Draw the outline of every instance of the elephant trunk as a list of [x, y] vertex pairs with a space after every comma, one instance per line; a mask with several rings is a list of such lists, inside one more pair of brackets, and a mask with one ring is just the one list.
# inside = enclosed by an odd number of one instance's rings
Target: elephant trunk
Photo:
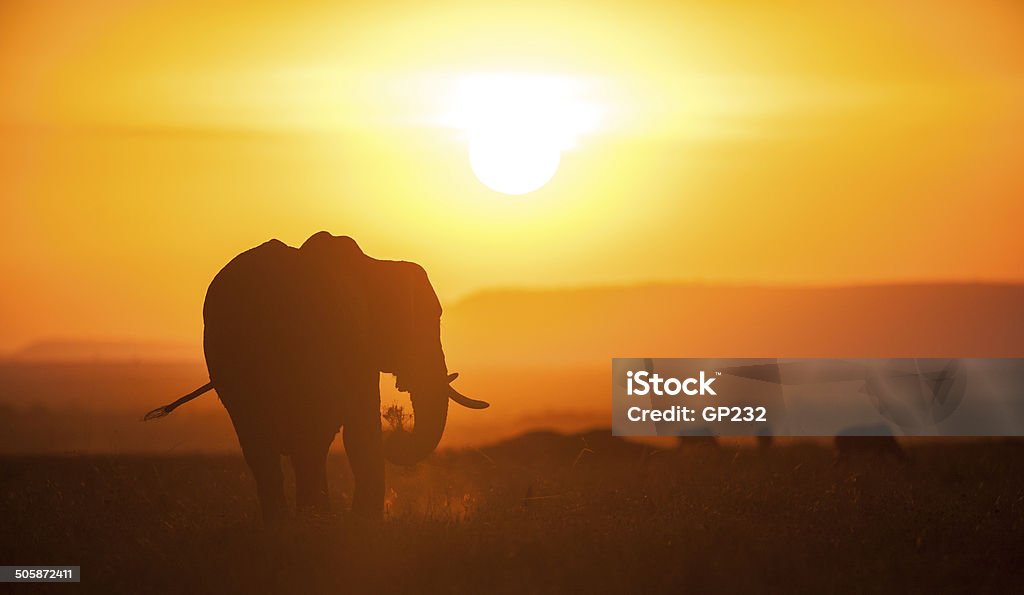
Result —
[[385, 443], [385, 456], [390, 463], [406, 466], [412, 466], [427, 457], [435, 450], [443, 435], [447, 417], [450, 386], [445, 384], [437, 389], [424, 392], [413, 392], [411, 398], [413, 406], [414, 426], [410, 433], [400, 429], [391, 434]]

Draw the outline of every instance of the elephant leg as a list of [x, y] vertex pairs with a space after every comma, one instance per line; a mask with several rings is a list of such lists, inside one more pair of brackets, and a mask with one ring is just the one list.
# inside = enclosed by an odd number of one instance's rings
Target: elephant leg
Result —
[[373, 519], [381, 519], [383, 515], [385, 481], [384, 472], [385, 463], [381, 425], [379, 388], [375, 378], [372, 387], [372, 397], [368, 399], [366, 393], [371, 390], [369, 384], [363, 393], [357, 393], [356, 398], [360, 400], [360, 412], [346, 423], [343, 430], [343, 441], [355, 483], [352, 507], [353, 512], [362, 516]]
[[380, 519], [383, 515], [384, 491], [384, 454], [379, 418], [373, 427], [368, 428], [363, 424], [345, 425], [343, 439], [350, 466], [354, 477], [355, 485], [352, 510], [359, 515], [374, 519]]
[[244, 457], [253, 474], [256, 483], [258, 496], [264, 522], [269, 524], [282, 520], [286, 515], [286, 506], [280, 457], [276, 450], [256, 439], [243, 439], [239, 437]]
[[326, 471], [326, 460], [330, 445], [329, 441], [325, 443], [312, 443], [302, 445], [291, 457], [296, 479], [296, 506], [298, 511], [326, 512], [329, 507]]

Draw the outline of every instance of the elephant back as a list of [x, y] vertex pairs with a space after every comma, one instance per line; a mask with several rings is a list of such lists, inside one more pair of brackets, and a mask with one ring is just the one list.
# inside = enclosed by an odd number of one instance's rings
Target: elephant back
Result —
[[275, 239], [236, 256], [218, 273], [208, 289], [204, 307], [204, 350], [211, 379], [240, 433], [248, 427], [262, 434], [273, 434], [278, 441], [287, 442], [288, 437], [313, 431], [336, 431], [344, 414], [342, 392], [350, 361], [342, 355], [350, 349], [351, 338], [346, 331], [347, 310], [324, 293], [323, 280], [299, 257], [299, 251]]
[[204, 308], [204, 350], [211, 377], [216, 387], [238, 375], [270, 374], [286, 368], [294, 351], [296, 310], [301, 300], [299, 288], [296, 251], [277, 240], [272, 240], [236, 256], [216, 275], [207, 292]]

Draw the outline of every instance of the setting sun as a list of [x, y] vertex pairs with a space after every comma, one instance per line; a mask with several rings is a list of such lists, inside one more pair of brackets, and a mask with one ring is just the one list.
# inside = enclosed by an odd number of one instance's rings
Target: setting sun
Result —
[[580, 96], [580, 85], [568, 77], [515, 73], [469, 75], [459, 80], [448, 119], [463, 133], [467, 145], [470, 164], [475, 175], [484, 184], [495, 191], [512, 195], [529, 193], [545, 185], [557, 172], [563, 151], [574, 147], [580, 134], [593, 130], [598, 118], [598, 108], [585, 102]]
[[489, 188], [505, 194], [516, 195], [528, 193], [538, 189], [547, 183], [557, 171], [561, 157], [561, 151], [557, 145], [541, 135], [511, 132], [491, 135], [469, 139], [469, 157], [471, 166], [476, 177]]

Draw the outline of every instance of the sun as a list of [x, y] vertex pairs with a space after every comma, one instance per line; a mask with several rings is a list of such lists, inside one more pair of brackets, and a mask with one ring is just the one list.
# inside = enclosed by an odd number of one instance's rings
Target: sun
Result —
[[595, 109], [580, 97], [580, 84], [565, 76], [514, 73], [468, 75], [459, 81], [450, 117], [465, 136], [470, 166], [478, 180], [492, 190], [509, 195], [520, 195], [535, 191], [549, 182], [558, 170], [564, 151], [573, 147], [579, 135], [592, 129], [595, 118]]
[[498, 192], [511, 195], [525, 194], [538, 189], [551, 180], [557, 171], [561, 160], [561, 148], [555, 143], [541, 135], [509, 133], [486, 135], [470, 139], [468, 149], [471, 168], [478, 179], [488, 187]]

